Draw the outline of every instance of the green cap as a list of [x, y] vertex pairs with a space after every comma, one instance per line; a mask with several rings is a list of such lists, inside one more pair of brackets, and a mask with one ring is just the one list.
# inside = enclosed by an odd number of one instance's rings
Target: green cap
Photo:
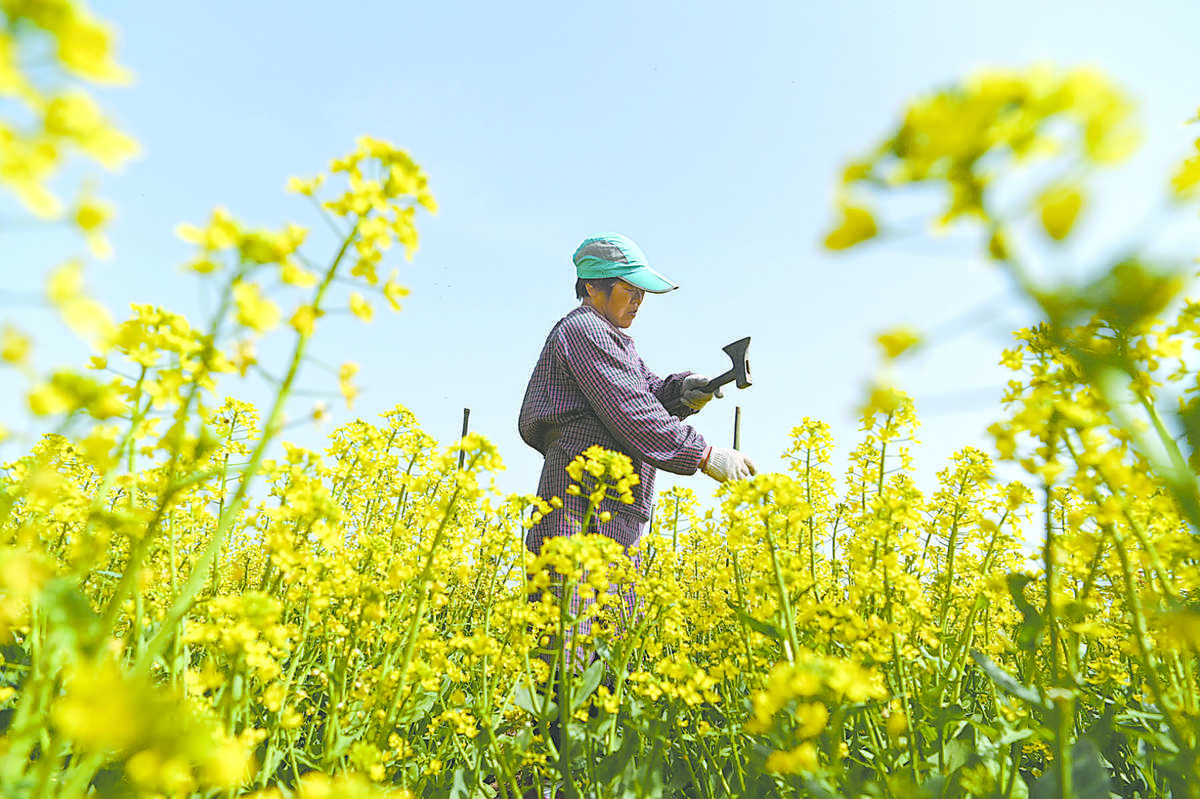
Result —
[[677, 285], [649, 266], [644, 253], [632, 240], [620, 234], [608, 233], [586, 238], [575, 252], [573, 258], [578, 277], [584, 279], [619, 278], [650, 293], [662, 294], [677, 289]]

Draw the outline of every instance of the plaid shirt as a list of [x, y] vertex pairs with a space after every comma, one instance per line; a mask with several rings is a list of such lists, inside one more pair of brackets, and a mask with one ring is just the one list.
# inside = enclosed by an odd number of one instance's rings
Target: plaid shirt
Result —
[[641, 482], [633, 488], [634, 503], [628, 506], [607, 498], [599, 508], [613, 513], [613, 520], [602, 531], [628, 547], [636, 542], [653, 503], [655, 473], [660, 468], [683, 476], [696, 473], [707, 442], [694, 428], [680, 421], [695, 412], [686, 407], [674, 416], [663, 407], [679, 398], [687, 372], [673, 374], [664, 379], [649, 371], [635, 349], [633, 340], [589, 305], [583, 304], [563, 317], [551, 330], [529, 382], [519, 416], [519, 431], [525, 442], [546, 456], [537, 491], [542, 498], [560, 497], [565, 505], [549, 514], [528, 532], [527, 548], [538, 553], [545, 537], [578, 534], [587, 506], [587, 496], [569, 496], [566, 490], [571, 481], [564, 468], [592, 444], [629, 454]]

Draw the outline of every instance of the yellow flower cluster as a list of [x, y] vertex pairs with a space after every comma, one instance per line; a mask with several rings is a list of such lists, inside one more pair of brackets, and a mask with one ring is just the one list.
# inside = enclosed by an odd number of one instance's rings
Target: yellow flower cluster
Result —
[[[0, 356], [34, 382], [25, 398], [57, 430], [0, 468], [0, 789], [4, 795], [397, 797], [518, 795], [553, 776], [573, 795], [626, 795], [654, 787], [705, 796], [916, 796], [929, 791], [1024, 796], [1027, 776], [1052, 767], [1106, 784], [1096, 739], [1127, 793], [1200, 784], [1200, 643], [1194, 605], [1200, 586], [1197, 406], [1200, 385], [1185, 356], [1200, 342], [1200, 302], [1178, 301], [1176, 276], [1126, 260], [1080, 290], [1030, 293], [1046, 322], [1018, 334], [1006, 418], [992, 429], [1002, 456], [1022, 464], [1039, 490], [997, 480], [990, 457], [969, 446], [956, 453], [927, 492], [915, 485], [911, 460], [917, 416], [911, 398], [882, 382], [870, 391], [844, 479], [835, 482], [829, 426], [803, 418], [783, 454], [788, 468], [722, 487], [719, 507], [703, 510], [692, 491], [666, 491], [643, 540], [629, 551], [602, 534], [552, 538], [535, 557], [524, 549], [524, 531], [563, 500], [498, 493], [492, 476], [504, 466], [494, 446], [477, 434], [442, 449], [404, 408], [333, 429], [320, 452], [281, 442], [286, 407], [321, 319], [346, 281], [346, 309], [369, 322], [373, 291], [397, 309], [404, 289], [378, 272], [390, 245], [414, 252], [416, 207], [435, 208], [424, 174], [404, 151], [366, 137], [324, 177], [289, 182], [339, 231], [338, 251], [323, 269], [311, 265], [304, 228], [250, 229], [219, 208], [206, 224], [178, 230], [199, 250], [189, 267], [217, 282], [218, 310], [200, 328], [168, 310], [137, 304], [119, 325], [87, 297], [77, 265], [54, 271], [47, 291], [67, 322], [94, 342], [93, 377], [67, 369], [39, 378], [26, 335], [5, 326]], [[987, 211], [991, 169], [1069, 145], [1095, 163], [1117, 156], [1128, 141], [1128, 102], [1093, 73], [989, 73], [915, 103], [885, 147], [845, 173], [850, 188], [943, 180], [952, 197], [944, 219], [984, 215], [994, 258], [1016, 270], [1015, 251]], [[114, 76], [106, 30], [75, 3], [1, 3], [0, 86], [44, 113], [55, 135], [99, 156], [113, 148], [87, 102], [66, 94], [40, 106], [23, 92], [16, 34], [32, 25], [50, 35], [65, 71], [97, 79]], [[629, 456], [592, 447], [567, 468], [599, 523], [612, 518], [604, 502], [630, 503], [638, 479]], [[19, 135], [1, 127], [0, 178], [37, 209], [48, 167]], [[1081, 192], [1069, 185], [1044, 187], [1033, 207], [1051, 242], [1067, 239], [1084, 204]], [[275, 382], [269, 410], [215, 395], [218, 378], [255, 369]], [[879, 234], [866, 203], [848, 195], [829, 247], [846, 247]], [[280, 371], [258, 362], [254, 342], [281, 326], [293, 342]], [[920, 336], [902, 329], [879, 339], [889, 359], [914, 348]], [[88, 233], [101, 230], [105, 211], [81, 204], [75, 220]], [[354, 400], [357, 364], [336, 369], [343, 397]], [[1036, 502], [1041, 560], [1028, 558]], [[1180, 200], [1193, 188], [1187, 164], [1175, 178]], [[284, 325], [280, 292], [301, 293]]]
[[[1031, 592], [1012, 597], [1006, 577], [1025, 563], [1019, 542], [1031, 493], [1023, 485], [995, 483], [987, 456], [965, 448], [939, 476], [937, 492], [925, 497], [905, 472], [914, 418], [909, 399], [893, 410], [873, 409], [841, 493], [835, 489], [828, 426], [804, 419], [786, 453], [790, 473], [766, 473], [725, 490], [721, 507], [702, 513], [693, 494], [680, 488], [665, 493], [642, 547], [642, 568], [603, 534], [551, 539], [535, 558], [520, 543], [528, 497], [495, 497], [482, 476], [502, 466], [492, 446], [476, 435], [440, 451], [403, 407], [386, 414], [378, 426], [360, 420], [332, 431], [324, 454], [288, 445], [282, 458], [262, 462], [267, 495], [236, 518], [215, 561], [203, 561], [238, 475], [218, 466], [247, 458], [262, 438], [258, 416], [250, 406], [232, 401], [205, 413], [212, 444], [184, 450], [197, 473], [183, 486], [159, 464], [121, 476], [104, 493], [117, 515], [94, 516], [92, 497], [103, 476], [68, 438], [47, 439], [38, 451], [10, 466], [5, 491], [23, 550], [6, 555], [3, 596], [38, 596], [54, 573], [78, 575], [101, 613], [134, 556], [140, 565], [113, 614], [112, 641], [136, 660], [164, 623], [177, 625], [151, 674], [183, 693], [190, 715], [218, 720], [230, 745], [259, 753], [249, 767], [259, 785], [284, 778], [297, 756], [332, 774], [345, 762], [368, 777], [424, 793], [453, 780], [461, 754], [485, 743], [497, 774], [513, 778], [539, 759], [556, 762], [549, 738], [518, 738], [534, 721], [550, 674], [535, 653], [562, 630], [558, 584], [568, 582], [590, 602], [564, 622], [577, 631], [587, 618], [599, 623], [572, 641], [607, 653], [613, 678], [583, 697], [581, 725], [630, 714], [675, 712], [706, 747], [733, 733], [741, 746], [763, 745], [762, 772], [833, 780], [844, 757], [895, 757], [909, 746], [913, 704], [933, 690], [957, 690], [946, 675], [972, 674], [975, 652], [1016, 673], [1026, 668], [1022, 620]], [[1085, 494], [1062, 492], [1057, 499], [1080, 550], [1056, 561], [1054, 605], [1064, 614], [1063, 633], [1089, 643], [1077, 673], [1100, 690], [1131, 684], [1121, 611], [1111, 601], [1115, 553], [1090, 531], [1093, 517], [1129, 525], [1117, 508], [1091, 515]], [[172, 744], [118, 761], [139, 785], [207, 785], [205, 761]], [[1153, 531], [1159, 563], [1171, 584], [1192, 567], [1187, 545], [1158, 508], [1133, 513], [1134, 524]], [[73, 720], [72, 741], [127, 740], [132, 734], [96, 716], [71, 715], [81, 704], [70, 691], [50, 709]], [[580, 478], [614, 485], [631, 476], [628, 459], [595, 451], [573, 464]], [[1195, 656], [1187, 615], [1156, 618], [1146, 632]], [[169, 611], [188, 574], [200, 567], [204, 579], [194, 607], [174, 623]], [[18, 640], [29, 634], [31, 604], [7, 601], [4, 618]], [[617, 591], [633, 584], [642, 602], [638, 618], [621, 620]], [[1007, 723], [1033, 723], [1031, 715], [998, 700], [991, 711]], [[165, 519], [154, 522], [163, 489], [175, 486]], [[594, 740], [618, 750], [621, 742], [596, 728]], [[126, 688], [111, 689], [111, 701], [134, 702]], [[187, 334], [163, 341], [187, 351]]]
[[[879, 234], [866, 197], [920, 181], [945, 187], [951, 200], [938, 226], [962, 218], [978, 222], [990, 258], [1037, 313], [1040, 322], [1015, 334], [1018, 343], [1000, 361], [1017, 374], [1004, 393], [1005, 414], [989, 428], [1001, 457], [1020, 465], [1038, 488], [1040, 568], [1032, 573], [1008, 556], [1016, 540], [1002, 529], [1036, 495], [1022, 485], [994, 486], [989, 467], [978, 453], [964, 453], [927, 514], [937, 508], [927, 540], [945, 541], [944, 556], [925, 546], [902, 557], [902, 572], [931, 561], [943, 574], [940, 599], [922, 609], [939, 633], [908, 638], [917, 654], [937, 650], [943, 663], [969, 656], [1006, 695], [995, 703], [1000, 723], [1035, 730], [1040, 739], [1024, 749], [1031, 773], [1040, 774], [1049, 758], [1062, 765], [1042, 779], [1062, 779], [1083, 748], [1084, 719], [1100, 717], [1094, 694], [1107, 696], [1111, 712], [1152, 707], [1162, 735], [1136, 747], [1120, 733], [1101, 735], [1110, 751], [1133, 752], [1160, 779], [1194, 780], [1200, 773], [1200, 731], [1193, 610], [1200, 579], [1196, 530], [1200, 528], [1198, 405], [1193, 352], [1200, 344], [1200, 315], [1186, 271], [1140, 246], [1098, 265], [1087, 283], [1051, 285], [1030, 267], [1068, 243], [1086, 207], [1086, 183], [1093, 172], [1126, 156], [1137, 139], [1129, 98], [1095, 71], [1036, 68], [1019, 72], [986, 72], [911, 103], [901, 124], [871, 156], [847, 166], [838, 205], [857, 207], [825, 241], [833, 250], [855, 245]], [[1195, 203], [1200, 160], [1193, 152], [1177, 167], [1169, 181], [1174, 208]], [[982, 762], [962, 765], [962, 790], [985, 796], [1002, 784], [1003, 764]], [[1036, 158], [1047, 168], [1024, 172], [1026, 203], [1001, 202], [1005, 183]], [[903, 728], [924, 711], [912, 708], [917, 667], [896, 673], [895, 689], [907, 693]], [[879, 414], [899, 409], [894, 390], [878, 389], [867, 406]], [[889, 358], [903, 352], [910, 337], [889, 334], [879, 340]], [[960, 584], [964, 575], [998, 568], [981, 590]], [[964, 623], [982, 628], [965, 639], [947, 633]], [[897, 639], [893, 651], [910, 659], [914, 652]], [[1138, 229], [1137, 240], [1153, 240], [1155, 232]], [[1036, 721], [1048, 711], [1056, 714], [1056, 723]], [[904, 598], [916, 606], [910, 584]], [[1044, 239], [1029, 241], [1039, 227]]]
[[[1090, 162], [1104, 165], [1125, 159], [1139, 140], [1133, 117], [1133, 103], [1098, 72], [1084, 68], [1062, 72], [1046, 65], [1026, 70], [980, 70], [959, 84], [911, 102], [898, 129], [869, 155], [846, 166], [842, 176], [843, 187], [838, 199], [841, 219], [825, 240], [826, 247], [840, 251], [876, 237], [880, 229], [862, 194], [873, 186], [893, 188], [916, 184], [944, 183], [950, 200], [937, 224], [947, 225], [962, 217], [991, 220], [987, 194], [1001, 175], [1031, 161], [1066, 152], [1079, 152]], [[1056, 241], [1070, 233], [1083, 204], [1083, 193], [1075, 182], [1053, 183], [1041, 192], [1036, 203], [1045, 232]], [[992, 255], [1001, 261], [1008, 257], [1007, 236], [997, 229], [991, 241]]]
[[[639, 475], [634, 472], [631, 459], [624, 453], [609, 451], [597, 446], [593, 446], [572, 460], [566, 469], [573, 482], [567, 489], [568, 495], [587, 496], [589, 504], [585, 525], [594, 516], [601, 523], [611, 520], [612, 510], [598, 510], [606, 500], [616, 500], [623, 504], [633, 504], [632, 487], [639, 484]], [[551, 498], [552, 505], [559, 498]]]
[[[137, 153], [137, 143], [113, 127], [81, 83], [118, 84], [128, 82], [128, 73], [114, 61], [111, 29], [80, 4], [69, 0], [45, 0], [41, 2], [6, 3], [0, 10], [3, 30], [0, 34], [0, 96], [21, 106], [22, 113], [12, 115], [28, 121], [24, 125], [0, 121], [0, 186], [14, 193], [26, 208], [41, 217], [52, 218], [62, 214], [62, 204], [49, 185], [75, 153], [83, 154], [107, 168], [115, 169]], [[100, 230], [110, 214], [107, 206], [84, 190], [70, 216], [98, 257], [106, 257], [111, 251]], [[47, 44], [54, 55], [46, 59]]]

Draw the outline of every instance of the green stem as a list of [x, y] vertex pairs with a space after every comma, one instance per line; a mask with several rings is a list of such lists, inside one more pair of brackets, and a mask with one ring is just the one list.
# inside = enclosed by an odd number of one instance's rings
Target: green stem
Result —
[[[422, 623], [428, 595], [428, 579], [444, 533], [452, 516], [462, 487], [456, 487], [449, 500], [445, 511], [428, 549], [428, 553], [420, 576], [417, 581], [417, 602], [413, 617], [410, 621], [403, 659], [399, 671], [399, 682], [382, 726], [384, 733], [384, 740], [394, 721], [396, 714], [401, 707], [401, 702], [407, 688], [408, 670], [411, 664], [419, 631]], [[473, 468], [480, 455], [476, 454], [472, 459], [468, 467], [468, 471]]]
[[567, 654], [568, 648], [573, 651], [577, 644], [573, 636], [568, 642], [567, 607], [575, 589], [575, 582], [566, 580], [565, 575], [560, 575], [559, 618], [559, 639], [563, 645], [559, 667], [558, 714], [561, 744], [558, 752], [559, 772], [565, 783], [574, 791], [573, 780], [571, 774], [570, 749], [571, 739], [569, 728], [572, 687], [571, 673], [574, 667]]
[[[159, 630], [147, 645], [137, 663], [137, 670], [147, 670], [151, 661], [160, 653], [171, 633], [188, 611], [203, 585], [210, 567], [225, 539], [241, 514], [253, 478], [258, 472], [268, 447], [279, 428], [285, 404], [297, 375], [309, 342], [309, 336], [300, 334], [295, 345], [287, 373], [270, 412], [262, 434], [248, 462], [244, 478], [239, 483], [235, 496], [222, 516], [211, 540], [195, 564], [180, 594], [165, 616]], [[357, 234], [358, 225], [356, 224], [329, 268], [316, 292], [312, 305], [318, 309], [350, 246]]]
[[784, 615], [789, 647], [787, 647], [786, 655], [789, 663], [794, 663], [799, 650], [798, 636], [795, 627], [795, 621], [785, 581], [778, 561], [775, 544], [771, 532], [769, 518], [764, 518], [764, 530], [767, 541], [776, 583], [780, 593], [781, 610]]

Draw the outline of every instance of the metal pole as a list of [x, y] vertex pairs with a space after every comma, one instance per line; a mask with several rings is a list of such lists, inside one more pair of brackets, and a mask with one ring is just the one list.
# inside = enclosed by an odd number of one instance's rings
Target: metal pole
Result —
[[733, 433], [733, 448], [736, 450], [740, 450], [740, 426], [741, 408], [740, 405], [735, 407], [735, 411]]
[[[463, 412], [462, 433], [461, 437], [466, 438], [468, 432], [470, 409], [464, 407]], [[460, 450], [458, 465], [460, 470], [464, 467], [465, 451]]]

